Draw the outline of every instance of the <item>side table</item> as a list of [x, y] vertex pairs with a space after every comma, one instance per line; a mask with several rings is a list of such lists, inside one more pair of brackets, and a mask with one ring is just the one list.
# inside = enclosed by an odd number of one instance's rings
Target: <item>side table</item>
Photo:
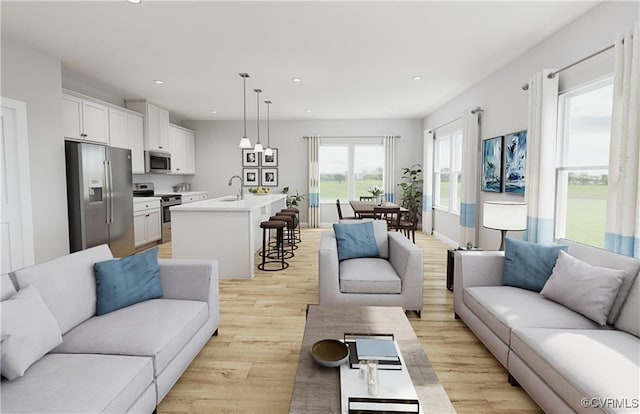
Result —
[[475, 247], [469, 249], [458, 247], [454, 249], [449, 249], [447, 252], [447, 265], [446, 284], [446, 288], [451, 291], [453, 291], [454, 265], [454, 257], [456, 251], [482, 251], [482, 249]]

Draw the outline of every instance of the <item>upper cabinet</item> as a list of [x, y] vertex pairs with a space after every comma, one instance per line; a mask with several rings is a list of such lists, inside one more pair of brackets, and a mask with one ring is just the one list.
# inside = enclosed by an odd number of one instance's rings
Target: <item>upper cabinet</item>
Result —
[[64, 93], [63, 96], [63, 116], [64, 136], [68, 138], [92, 141], [102, 143], [109, 144], [108, 107], [102, 104]]
[[159, 107], [146, 101], [131, 100], [126, 102], [126, 107], [145, 114], [144, 131], [144, 150], [150, 150], [169, 151], [169, 111]]
[[132, 161], [132, 173], [137, 174], [144, 174], [143, 126], [143, 116], [123, 109], [109, 107], [109, 114], [110, 145], [116, 147], [131, 149]]
[[170, 124], [169, 127], [169, 150], [171, 153], [172, 174], [195, 174], [195, 136], [193, 131], [184, 128], [176, 125]]

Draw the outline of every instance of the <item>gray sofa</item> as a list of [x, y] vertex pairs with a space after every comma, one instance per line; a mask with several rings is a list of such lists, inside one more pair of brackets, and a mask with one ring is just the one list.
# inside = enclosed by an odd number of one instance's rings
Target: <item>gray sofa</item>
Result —
[[520, 384], [542, 409], [549, 413], [582, 412], [639, 412], [640, 396], [640, 295], [639, 260], [567, 240], [559, 240], [559, 244], [567, 244], [569, 254], [594, 266], [627, 270], [627, 277], [615, 300], [607, 326], [603, 327], [581, 315], [532, 291], [501, 285], [504, 265], [504, 252], [456, 252], [454, 280], [454, 312], [474, 333], [508, 371], [512, 384]]
[[[12, 276], [19, 289], [31, 285], [37, 289], [59, 325], [63, 340], [61, 344], [29, 367], [24, 376], [10, 381], [3, 378], [0, 391], [2, 413], [103, 413], [152, 413], [198, 353], [217, 331], [219, 322], [218, 275], [217, 262], [197, 260], [158, 260], [163, 297], [146, 301], [96, 317], [96, 284], [93, 267], [94, 263], [111, 259], [112, 255], [106, 244], [16, 271]], [[11, 295], [13, 289], [7, 275], [2, 277], [3, 300]]]
[[365, 221], [372, 221], [380, 258], [358, 258], [339, 261], [338, 256], [336, 235], [332, 232], [322, 233], [318, 254], [318, 264], [319, 270], [318, 279], [319, 305], [388, 306], [401, 306], [407, 311], [414, 311], [420, 315], [423, 308], [423, 252], [401, 233], [387, 231], [386, 220], [347, 220], [340, 223], [355, 224]]

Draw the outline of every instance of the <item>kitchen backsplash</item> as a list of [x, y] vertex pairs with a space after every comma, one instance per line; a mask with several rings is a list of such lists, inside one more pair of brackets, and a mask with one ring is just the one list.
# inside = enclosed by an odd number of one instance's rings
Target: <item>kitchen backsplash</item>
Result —
[[193, 177], [189, 176], [178, 175], [150, 174], [138, 174], [133, 176], [133, 183], [151, 182], [155, 184], [154, 185], [156, 192], [171, 192], [174, 186], [178, 185], [181, 183], [191, 183]]

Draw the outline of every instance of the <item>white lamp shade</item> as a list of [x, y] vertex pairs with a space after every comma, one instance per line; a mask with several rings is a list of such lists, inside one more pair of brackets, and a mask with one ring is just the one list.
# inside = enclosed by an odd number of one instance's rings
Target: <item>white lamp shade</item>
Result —
[[483, 226], [487, 228], [502, 230], [521, 231], [527, 229], [527, 204], [502, 201], [487, 201], [483, 203]]
[[255, 146], [254, 149], [255, 152], [263, 152], [263, 148], [262, 144], [258, 142]]
[[264, 154], [267, 156], [272, 156], [273, 154], [273, 150], [269, 147], [268, 147], [264, 150]]
[[252, 146], [250, 141], [247, 137], [243, 137], [240, 142], [239, 145], [240, 148], [251, 148]]

